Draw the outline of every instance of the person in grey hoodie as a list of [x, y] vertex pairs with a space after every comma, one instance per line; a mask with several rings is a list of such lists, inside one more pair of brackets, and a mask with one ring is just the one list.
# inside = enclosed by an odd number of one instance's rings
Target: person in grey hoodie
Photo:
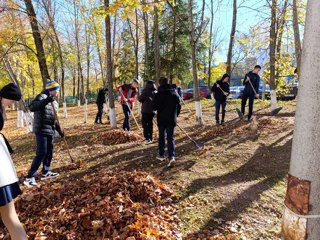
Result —
[[150, 144], [153, 143], [153, 120], [154, 116], [153, 107], [153, 102], [155, 94], [155, 89], [156, 91], [155, 85], [153, 81], [149, 80], [148, 82], [147, 80], [146, 86], [143, 90], [141, 94], [140, 96], [139, 94], [138, 101], [143, 104], [142, 105], [141, 111], [142, 115], [142, 121], [144, 136], [146, 144]]

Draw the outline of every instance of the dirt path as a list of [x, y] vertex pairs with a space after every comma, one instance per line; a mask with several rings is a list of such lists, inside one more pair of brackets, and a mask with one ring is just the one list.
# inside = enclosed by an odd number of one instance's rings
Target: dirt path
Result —
[[[110, 130], [106, 125], [93, 125], [96, 110], [94, 105], [88, 105], [89, 115], [88, 124], [83, 124], [83, 108], [71, 107], [68, 112], [69, 118], [63, 120], [63, 113], [59, 112], [60, 120], [65, 129], [72, 154], [77, 161], [82, 161], [86, 163], [86, 167], [77, 169], [71, 165], [64, 145], [61, 140], [57, 140], [53, 164], [55, 169], [61, 173], [61, 177], [47, 184], [77, 179], [91, 172], [100, 171], [112, 172], [142, 170], [156, 176], [169, 185], [177, 192], [175, 202], [179, 205], [183, 231], [186, 239], [209, 239], [209, 237], [224, 235], [234, 239], [275, 239], [279, 238], [281, 216], [286, 185], [286, 178], [289, 164], [294, 121], [295, 102], [282, 103], [284, 110], [276, 117], [269, 116], [269, 103], [261, 102], [255, 106], [256, 112], [257, 132], [252, 124], [238, 122], [234, 108], [240, 105], [238, 101], [229, 102], [225, 128], [214, 126], [214, 114], [211, 100], [203, 100], [204, 127], [195, 126], [194, 117], [185, 106], [179, 119], [181, 125], [199, 142], [205, 144], [205, 150], [195, 153], [193, 144], [178, 129], [176, 133], [176, 144], [177, 165], [173, 168], [167, 168], [166, 163], [158, 162], [155, 158], [157, 154], [157, 143], [147, 146], [135, 142], [110, 146], [106, 146], [99, 142], [99, 136]], [[14, 160], [21, 178], [25, 175], [34, 155], [34, 136], [26, 133], [25, 129], [11, 130], [15, 128], [16, 112], [9, 112], [5, 131], [16, 151]], [[118, 115], [118, 126], [122, 125], [122, 115]], [[188, 102], [189, 107], [193, 109], [193, 103]], [[137, 129], [132, 121], [133, 130]]]

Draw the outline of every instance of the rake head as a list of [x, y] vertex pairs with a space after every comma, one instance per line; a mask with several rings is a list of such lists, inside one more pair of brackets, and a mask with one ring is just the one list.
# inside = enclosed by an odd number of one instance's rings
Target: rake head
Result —
[[282, 107], [277, 107], [279, 108], [275, 108], [275, 109], [271, 111], [271, 115], [274, 116], [278, 114], [282, 109]]

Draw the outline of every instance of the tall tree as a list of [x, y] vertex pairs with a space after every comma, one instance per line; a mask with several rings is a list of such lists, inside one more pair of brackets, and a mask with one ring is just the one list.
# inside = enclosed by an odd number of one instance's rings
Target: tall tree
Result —
[[116, 120], [115, 106], [114, 97], [113, 80], [112, 76], [113, 76], [112, 72], [113, 68], [112, 63], [112, 56], [111, 51], [112, 53], [111, 34], [111, 26], [110, 13], [108, 13], [109, 9], [109, 4], [110, 6], [109, 0], [104, 0], [104, 3], [107, 14], [105, 18], [106, 38], [107, 61], [107, 80], [109, 92], [109, 97], [110, 117], [110, 123], [112, 128], [116, 128], [117, 127]]
[[270, 35], [270, 48], [269, 52], [270, 60], [270, 88], [271, 90], [275, 90], [275, 75], [276, 55], [276, 51], [277, 37], [276, 33], [277, 15], [277, 0], [272, 0], [271, 11], [271, 16]]
[[24, 2], [26, 6], [27, 12], [29, 19], [35, 44], [37, 52], [37, 57], [41, 74], [43, 83], [43, 88], [45, 88], [46, 83], [48, 78], [49, 80], [50, 78], [46, 61], [45, 51], [44, 50], [43, 43], [40, 32], [36, 15], [34, 9], [33, 5], [32, 0], [24, 0]]
[[300, 72], [301, 60], [301, 52], [302, 52], [301, 48], [301, 44], [299, 26], [299, 19], [297, 5], [297, 0], [293, 0], [293, 25], [295, 44], [295, 50], [297, 66], [298, 76]]
[[232, 63], [233, 49], [235, 37], [237, 22], [237, 11], [238, 7], [237, 4], [237, 0], [233, 0], [233, 13], [232, 26], [230, 36], [228, 52], [227, 59], [227, 68], [226, 70], [229, 75], [231, 75]]
[[[149, 40], [149, 20], [148, 13], [145, 11], [143, 11], [143, 15], [144, 29], [144, 38], [145, 44], [144, 65], [144, 79], [145, 81], [149, 79], [150, 77], [149, 60], [149, 49], [150, 45]], [[142, 4], [146, 4], [146, 1], [144, 0], [142, 0]]]
[[192, 71], [194, 90], [194, 96], [196, 111], [196, 121], [201, 125], [203, 124], [202, 113], [200, 98], [199, 89], [198, 71], [197, 66], [197, 58], [196, 54], [197, 50], [197, 44], [205, 28], [204, 20], [204, 16], [205, 0], [202, 1], [202, 7], [199, 26], [195, 26], [194, 19], [194, 1], [192, 0], [188, 0], [188, 5], [189, 27], [189, 33], [191, 49], [192, 61]]
[[154, 35], [154, 57], [156, 76], [156, 81], [155, 81], [157, 84], [161, 74], [161, 68], [160, 70], [161, 65], [160, 60], [160, 55], [159, 36], [159, 11], [158, 7], [159, 1], [157, 0], [155, 0], [154, 13], [154, 29], [153, 27]]
[[320, 138], [320, 127], [319, 123], [320, 109], [320, 105], [318, 100], [315, 96], [317, 95], [320, 88], [320, 77], [318, 73], [320, 66], [319, 56], [320, 54], [320, 47], [319, 43], [320, 35], [320, 17], [319, 12], [314, 10], [320, 9], [320, 0], [309, 0], [307, 6], [307, 11], [301, 68], [300, 78], [302, 83], [299, 87], [299, 93], [296, 112], [295, 128], [293, 138], [288, 184], [285, 203], [285, 210], [282, 225], [282, 233], [283, 239], [304, 239], [313, 240], [320, 239], [320, 220], [319, 216], [320, 210], [319, 200], [320, 186], [320, 180], [319, 176], [320, 170], [319, 160], [320, 156], [320, 150], [319, 146]]

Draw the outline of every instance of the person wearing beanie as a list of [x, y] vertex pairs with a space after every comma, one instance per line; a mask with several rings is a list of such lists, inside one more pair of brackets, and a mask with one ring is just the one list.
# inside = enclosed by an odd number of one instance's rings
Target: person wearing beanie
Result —
[[60, 173], [57, 173], [50, 171], [50, 168], [53, 155], [54, 141], [55, 131], [57, 131], [61, 137], [65, 136], [60, 127], [55, 116], [53, 106], [57, 112], [58, 108], [58, 104], [55, 99], [58, 95], [60, 87], [58, 83], [52, 80], [48, 80], [46, 85], [46, 89], [41, 92], [32, 102], [29, 106], [30, 111], [34, 112], [34, 122], [33, 131], [36, 137], [36, 154], [24, 183], [27, 187], [34, 187], [38, 185], [34, 178], [38, 175], [37, 172], [42, 163], [41, 177], [39, 178], [42, 180], [58, 177]]
[[153, 143], [153, 122], [154, 114], [152, 105], [153, 103], [156, 88], [154, 83], [155, 82], [150, 80], [146, 82], [146, 86], [143, 90], [141, 94], [138, 98], [139, 102], [143, 103], [142, 104], [141, 112], [142, 114], [142, 122], [145, 141], [146, 144], [150, 144]]
[[99, 91], [96, 102], [98, 110], [98, 112], [95, 119], [95, 124], [103, 124], [102, 122], [103, 108], [103, 104], [106, 103], [107, 96], [108, 92], [108, 88], [104, 88]]
[[[13, 151], [4, 135], [0, 133], [0, 157], [1, 161], [0, 174], [0, 213], [2, 221], [5, 225], [9, 232], [11, 239], [16, 240], [27, 240], [27, 235], [20, 221], [16, 212], [13, 199], [14, 200], [18, 195], [22, 194], [18, 183], [18, 179], [12, 159], [10, 153], [14, 152]], [[21, 99], [21, 93], [19, 87], [12, 83], [11, 83], [3, 87], [0, 91], [0, 132], [4, 126], [3, 107], [9, 106]]]
[[[226, 103], [227, 97], [230, 93], [229, 81], [230, 77], [228, 74], [224, 74], [223, 77], [212, 86], [211, 90], [214, 94], [214, 97], [216, 101], [215, 103], [216, 113], [216, 117], [215, 115], [216, 120], [216, 124], [219, 125], [219, 124], [224, 125], [226, 108], [227, 101]], [[219, 121], [220, 119], [219, 118], [220, 106], [222, 109], [222, 118], [220, 123]]]

